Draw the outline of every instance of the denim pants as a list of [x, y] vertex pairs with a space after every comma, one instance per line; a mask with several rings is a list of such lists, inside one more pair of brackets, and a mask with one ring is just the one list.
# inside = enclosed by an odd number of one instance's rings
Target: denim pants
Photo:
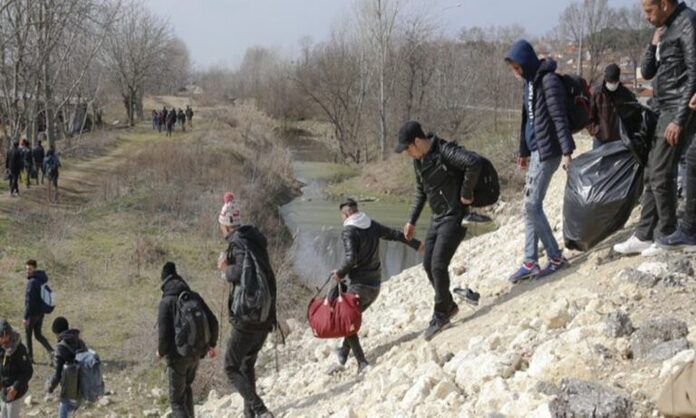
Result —
[[525, 262], [538, 262], [538, 244], [540, 240], [543, 245], [549, 258], [557, 258], [562, 255], [543, 208], [543, 202], [553, 176], [559, 167], [561, 160], [560, 156], [540, 161], [539, 151], [534, 151], [530, 157], [526, 177], [526, 183], [524, 191], [525, 226]]
[[19, 418], [22, 404], [22, 397], [11, 402], [6, 402], [0, 401], [0, 418]]
[[78, 408], [80, 403], [67, 399], [61, 399], [59, 409], [59, 418], [69, 418], [72, 414], [74, 417], [74, 413]]

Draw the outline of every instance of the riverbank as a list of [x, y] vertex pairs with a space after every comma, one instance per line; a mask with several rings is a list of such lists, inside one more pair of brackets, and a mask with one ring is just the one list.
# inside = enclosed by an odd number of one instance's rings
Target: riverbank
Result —
[[[48, 206], [44, 200], [45, 186], [34, 187], [17, 199], [1, 198], [0, 211], [6, 219], [0, 232], [5, 245], [0, 252], [0, 317], [6, 317], [18, 328], [21, 322], [25, 281], [23, 270], [24, 260], [36, 257], [40, 268], [46, 270], [59, 303], [56, 311], [45, 319], [44, 332], [50, 339], [50, 322], [58, 315], [66, 316], [103, 360], [108, 397], [97, 405], [81, 407], [82, 413], [105, 417], [142, 416], [144, 410], [159, 415], [168, 409], [165, 364], [155, 358], [157, 306], [160, 298], [160, 271], [164, 261], [175, 261], [181, 275], [205, 298], [221, 322], [220, 353], [224, 349], [229, 330], [226, 309], [228, 287], [214, 267], [218, 254], [226, 248], [216, 223], [224, 190], [234, 191], [240, 201], [245, 221], [257, 224], [269, 238], [269, 248], [282, 290], [279, 294], [279, 314], [286, 318], [303, 318], [304, 305], [298, 307], [297, 300], [307, 300], [308, 292], [296, 281], [287, 254], [292, 239], [276, 208], [296, 197], [300, 187], [294, 179], [288, 151], [279, 145], [273, 132], [275, 124], [257, 111], [243, 106], [200, 108], [196, 107], [195, 129], [176, 133], [171, 139], [154, 132], [146, 122], [131, 129], [106, 131], [101, 149], [79, 159], [65, 158], [61, 176], [61, 204]], [[51, 373], [46, 353], [35, 343], [37, 364], [30, 391], [32, 405], [24, 410], [31, 416], [53, 416], [57, 407], [56, 398], [44, 397], [43, 384]], [[202, 400], [211, 389], [227, 387], [221, 354], [215, 361], [203, 360], [195, 386], [196, 401]], [[180, 98], [162, 97], [155, 103], [182, 106]]]

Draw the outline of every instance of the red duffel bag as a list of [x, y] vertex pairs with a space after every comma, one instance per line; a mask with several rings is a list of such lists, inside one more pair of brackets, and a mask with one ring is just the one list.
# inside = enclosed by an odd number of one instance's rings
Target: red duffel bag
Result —
[[307, 314], [308, 320], [315, 337], [320, 338], [338, 338], [351, 336], [357, 334], [360, 328], [361, 324], [362, 315], [360, 307], [359, 296], [353, 293], [343, 292], [340, 285], [338, 285], [338, 297], [334, 298], [330, 298], [328, 294], [322, 298], [318, 296], [331, 280], [330, 277], [309, 303]]

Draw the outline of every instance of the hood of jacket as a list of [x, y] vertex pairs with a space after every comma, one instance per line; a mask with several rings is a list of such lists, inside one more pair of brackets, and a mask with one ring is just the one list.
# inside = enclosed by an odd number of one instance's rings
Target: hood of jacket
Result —
[[557, 62], [551, 58], [546, 58], [541, 60], [536, 74], [533, 78], [535, 80], [544, 75], [551, 72], [555, 72], [557, 68]]
[[59, 334], [58, 339], [60, 342], [64, 342], [70, 347], [74, 350], [75, 349], [80, 348], [81, 344], [80, 335], [80, 331], [76, 329], [69, 329]]
[[2, 346], [2, 348], [5, 352], [6, 356], [11, 356], [15, 351], [21, 342], [21, 336], [18, 331], [12, 330], [10, 333], [10, 340], [7, 344]]
[[181, 292], [189, 290], [189, 287], [185, 281], [179, 276], [174, 274], [167, 277], [163, 282], [161, 286], [162, 291], [164, 296], [178, 296]]
[[45, 272], [41, 270], [37, 270], [32, 273], [33, 274], [27, 278], [30, 280], [34, 280], [40, 285], [47, 283], [48, 279], [48, 278]]
[[346, 227], [350, 226], [355, 227], [361, 229], [368, 229], [372, 222], [366, 213], [362, 212], [359, 212], [352, 215], [344, 221], [343, 226]]
[[245, 243], [249, 243], [262, 248], [267, 248], [267, 240], [263, 235], [255, 226], [251, 225], [243, 225], [227, 236], [227, 241], [231, 243], [237, 240], [241, 240]]
[[505, 57], [505, 58], [518, 64], [523, 68], [523, 78], [527, 81], [532, 81], [540, 67], [541, 63], [532, 45], [527, 41], [523, 39], [514, 43]]

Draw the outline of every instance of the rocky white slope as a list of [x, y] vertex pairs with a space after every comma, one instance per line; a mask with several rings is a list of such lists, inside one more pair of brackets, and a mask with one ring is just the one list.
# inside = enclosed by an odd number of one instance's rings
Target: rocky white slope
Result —
[[[360, 336], [372, 368], [366, 375], [356, 376], [356, 363], [351, 359], [345, 372], [333, 377], [325, 373], [334, 362], [333, 349], [339, 342], [314, 339], [306, 324], [290, 321], [292, 332], [285, 347], [278, 347], [279, 372], [271, 344], [267, 344], [260, 359], [258, 387], [267, 405], [279, 417], [530, 417], [571, 416], [621, 417], [658, 416], [653, 404], [665, 379], [679, 365], [695, 356], [690, 347], [696, 340], [696, 285], [693, 261], [685, 256], [673, 256], [647, 260], [641, 257], [619, 259], [609, 250], [612, 244], [628, 235], [628, 230], [619, 232], [588, 254], [569, 254], [573, 267], [549, 279], [525, 283], [512, 287], [506, 277], [519, 265], [523, 246], [523, 223], [517, 207], [500, 208], [500, 230], [462, 243], [452, 263], [452, 285], [468, 285], [482, 293], [482, 305], [473, 311], [463, 304], [453, 327], [426, 343], [420, 335], [430, 319], [433, 292], [420, 265], [386, 281], [378, 301], [366, 312]], [[241, 417], [243, 402], [237, 393], [221, 395], [213, 392], [197, 414], [202, 417]], [[561, 208], [565, 176], [560, 169], [545, 200], [551, 223], [562, 243]]]

